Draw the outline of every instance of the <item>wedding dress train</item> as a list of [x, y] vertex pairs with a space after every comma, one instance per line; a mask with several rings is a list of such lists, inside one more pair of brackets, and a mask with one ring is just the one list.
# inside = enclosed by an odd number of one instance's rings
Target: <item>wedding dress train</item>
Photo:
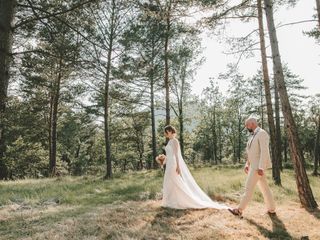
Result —
[[[208, 208], [223, 209], [229, 209], [226, 205], [213, 201], [204, 193], [195, 181], [184, 161], [182, 157], [180, 148], [179, 143], [176, 139], [171, 139], [165, 148], [166, 152], [166, 166], [163, 184], [163, 195], [162, 206], [177, 209], [185, 209], [189, 208], [196, 209]], [[176, 159], [177, 155], [181, 172], [179, 176], [176, 171], [177, 164]]]

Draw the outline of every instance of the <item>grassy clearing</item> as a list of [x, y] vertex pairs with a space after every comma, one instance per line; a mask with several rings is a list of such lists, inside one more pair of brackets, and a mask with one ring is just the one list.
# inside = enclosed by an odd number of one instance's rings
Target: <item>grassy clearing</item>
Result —
[[[311, 214], [300, 208], [294, 178], [292, 171], [286, 170], [282, 175], [283, 188], [271, 185], [278, 207], [278, 215], [275, 219], [263, 214], [265, 210], [261, 194], [257, 192], [243, 220], [235, 218], [226, 211], [206, 210], [191, 210], [181, 211], [160, 208], [162, 177], [161, 170], [126, 174], [108, 181], [96, 176], [76, 177], [67, 177], [55, 179], [27, 180], [0, 183], [0, 239], [300, 239], [305, 235], [312, 239], [320, 239], [320, 216], [318, 212]], [[193, 174], [201, 187], [214, 199], [223, 201], [232, 206], [237, 204], [239, 197], [242, 193], [245, 176], [240, 169], [206, 167], [202, 168], [192, 169]], [[320, 179], [310, 176], [310, 181], [316, 198], [320, 204]]]

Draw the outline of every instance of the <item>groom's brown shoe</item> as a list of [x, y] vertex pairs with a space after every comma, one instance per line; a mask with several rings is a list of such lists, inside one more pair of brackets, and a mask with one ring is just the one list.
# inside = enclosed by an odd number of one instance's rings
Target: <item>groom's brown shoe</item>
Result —
[[242, 213], [239, 209], [235, 208], [236, 209], [230, 209], [229, 207], [228, 211], [232, 213], [232, 214], [241, 218], [242, 218]]
[[274, 211], [267, 211], [267, 214], [270, 216], [276, 216], [276, 212]]

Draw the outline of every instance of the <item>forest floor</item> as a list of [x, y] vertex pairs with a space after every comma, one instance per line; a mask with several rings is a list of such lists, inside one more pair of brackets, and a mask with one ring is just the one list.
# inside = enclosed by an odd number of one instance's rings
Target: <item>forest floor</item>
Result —
[[[272, 217], [266, 214], [261, 194], [257, 191], [242, 220], [233, 216], [226, 210], [207, 209], [203, 210], [175, 210], [161, 208], [161, 194], [162, 174], [161, 170], [125, 174], [106, 181], [99, 177], [90, 176], [82, 177], [65, 177], [53, 179], [25, 180], [5, 182], [0, 182], [0, 239], [117, 239], [284, 239], [320, 239], [320, 211], [308, 212], [300, 206], [296, 192], [293, 171], [285, 170], [282, 175], [282, 187], [271, 185], [277, 204], [277, 215]], [[215, 200], [222, 201], [231, 206], [236, 206], [243, 189], [245, 177], [241, 169], [207, 167], [203, 168], [192, 169], [193, 174], [201, 187]], [[310, 182], [316, 199], [320, 204], [320, 177], [309, 176]]]

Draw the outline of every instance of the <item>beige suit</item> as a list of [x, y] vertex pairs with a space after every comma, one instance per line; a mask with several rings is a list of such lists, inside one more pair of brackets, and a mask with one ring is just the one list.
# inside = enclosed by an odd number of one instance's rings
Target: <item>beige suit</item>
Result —
[[[271, 162], [269, 148], [269, 136], [266, 131], [260, 128], [256, 128], [253, 134], [249, 138], [247, 145], [246, 151], [247, 155], [247, 165], [249, 169], [248, 175], [245, 186], [245, 192], [241, 200], [239, 205], [239, 209], [244, 210], [251, 199], [254, 192], [254, 189], [257, 183], [263, 195], [268, 211], [275, 211], [275, 205], [272, 194], [267, 182], [266, 175], [266, 169], [271, 168]], [[263, 176], [259, 176], [257, 170], [260, 169], [264, 170]]]

